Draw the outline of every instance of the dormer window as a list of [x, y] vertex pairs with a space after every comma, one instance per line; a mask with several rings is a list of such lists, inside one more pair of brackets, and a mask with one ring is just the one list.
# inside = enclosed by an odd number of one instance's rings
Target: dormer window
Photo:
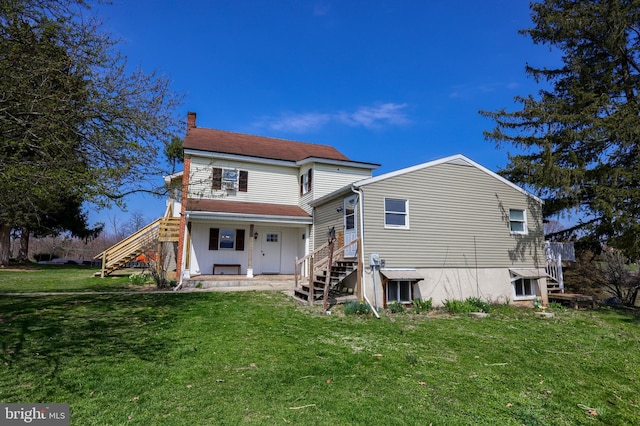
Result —
[[300, 176], [300, 195], [303, 195], [311, 191], [312, 187], [312, 169], [309, 169], [308, 171]]
[[229, 168], [213, 168], [212, 173], [212, 190], [235, 190], [241, 192], [247, 192], [248, 182], [248, 172], [241, 170]]

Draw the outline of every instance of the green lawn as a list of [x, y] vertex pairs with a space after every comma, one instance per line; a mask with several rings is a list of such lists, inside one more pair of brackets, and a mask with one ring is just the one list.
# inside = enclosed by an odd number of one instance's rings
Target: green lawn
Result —
[[70, 292], [117, 291], [128, 290], [139, 288], [131, 285], [127, 275], [121, 275], [102, 278], [93, 275], [101, 269], [75, 265], [47, 265], [31, 264], [27, 266], [23, 265], [6, 270], [0, 269], [0, 293], [60, 292]]
[[[553, 319], [534, 318], [533, 311], [498, 306], [487, 319], [452, 317], [443, 313], [385, 315], [380, 319], [338, 315], [322, 316], [317, 308], [301, 307], [281, 293], [161, 293], [0, 297], [0, 402], [61, 402], [70, 403], [72, 425], [226, 425], [246, 424], [321, 425], [523, 425], [638, 425], [640, 417], [640, 317], [615, 310], [583, 311], [560, 310]], [[0, 282], [8, 275], [0, 271]]]

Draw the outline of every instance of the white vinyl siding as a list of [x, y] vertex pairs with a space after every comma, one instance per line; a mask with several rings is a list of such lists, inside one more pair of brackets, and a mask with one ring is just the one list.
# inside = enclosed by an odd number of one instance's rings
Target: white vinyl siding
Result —
[[352, 167], [346, 167], [319, 163], [315, 163], [314, 167], [313, 186], [313, 199], [317, 199], [354, 182], [371, 177], [371, 169], [360, 169]]
[[[391, 267], [443, 268], [451, 267], [472, 268], [487, 268], [521, 266], [532, 266], [544, 263], [543, 237], [541, 204], [509, 185], [473, 166], [444, 163], [369, 184], [364, 186], [365, 255], [372, 252], [379, 252]], [[410, 207], [410, 230], [384, 228], [384, 199], [391, 196], [397, 199], [407, 199]], [[529, 218], [528, 235], [513, 235], [510, 230], [509, 208], [526, 210]]]
[[[299, 198], [299, 168], [253, 163], [246, 163], [238, 161], [223, 161], [197, 157], [191, 157], [191, 167], [189, 193], [189, 198], [197, 198], [264, 203], [297, 205]], [[247, 192], [212, 189], [212, 171], [214, 167], [225, 169], [237, 169], [247, 171], [248, 175], [248, 188]]]

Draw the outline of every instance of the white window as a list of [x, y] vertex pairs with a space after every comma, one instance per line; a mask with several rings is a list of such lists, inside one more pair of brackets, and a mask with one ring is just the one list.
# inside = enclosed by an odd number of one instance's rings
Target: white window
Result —
[[222, 251], [222, 249], [234, 249], [235, 235], [235, 231], [231, 230], [221, 229], [220, 232], [220, 236], [219, 247]]
[[537, 280], [530, 278], [517, 278], [513, 280], [514, 290], [515, 295], [514, 300], [532, 299], [536, 297]]
[[385, 228], [400, 228], [407, 229], [409, 228], [408, 207], [408, 200], [402, 199], [384, 198], [385, 208]]
[[387, 282], [386, 289], [386, 293], [387, 303], [399, 302], [405, 304], [412, 302], [412, 281], [401, 281], [391, 280]]
[[510, 209], [509, 212], [510, 230], [512, 234], [527, 234], [527, 229], [526, 214], [525, 210], [519, 209]]

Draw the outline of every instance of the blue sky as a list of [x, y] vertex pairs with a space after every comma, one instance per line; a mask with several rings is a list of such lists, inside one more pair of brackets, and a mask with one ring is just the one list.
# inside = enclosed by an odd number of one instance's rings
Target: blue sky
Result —
[[[460, 152], [494, 171], [505, 165], [510, 146], [498, 150], [492, 142], [485, 141], [482, 132], [495, 126], [493, 122], [478, 115], [478, 110], [517, 109], [513, 96], [537, 93], [540, 87], [524, 74], [524, 65], [553, 66], [555, 57], [546, 46], [535, 46], [530, 39], [517, 31], [532, 26], [528, 0], [337, 1], [289, 0], [192, 0], [187, 2], [163, 0], [115, 0], [113, 5], [97, 7], [96, 12], [105, 22], [105, 29], [123, 41], [120, 47], [132, 67], [161, 71], [173, 81], [173, 89], [186, 95], [178, 116], [185, 118], [187, 111], [197, 112], [197, 126], [331, 145], [353, 160], [382, 164], [376, 175]], [[129, 212], [140, 211], [151, 221], [164, 213], [164, 200], [138, 196], [127, 199]], [[117, 214], [124, 222], [129, 214], [116, 210], [89, 213], [94, 222]]]

